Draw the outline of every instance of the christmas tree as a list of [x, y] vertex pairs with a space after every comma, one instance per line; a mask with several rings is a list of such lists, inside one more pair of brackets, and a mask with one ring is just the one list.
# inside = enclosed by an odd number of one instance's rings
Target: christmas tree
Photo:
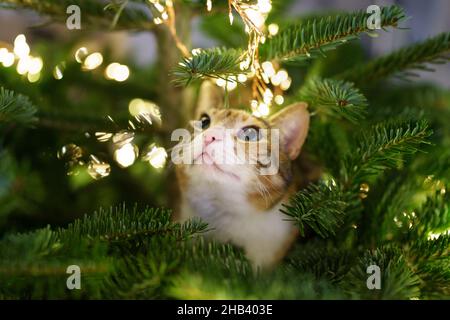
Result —
[[[262, 299], [450, 299], [450, 199], [447, 190], [450, 180], [450, 91], [431, 84], [413, 81], [418, 72], [431, 71], [449, 60], [450, 33], [442, 33], [383, 56], [368, 60], [358, 39], [388, 32], [406, 32], [408, 13], [398, 6], [360, 8], [353, 12], [320, 12], [287, 19], [285, 15], [293, 1], [197, 0], [118, 0], [102, 1], [2, 0], [0, 9], [15, 10], [31, 9], [44, 19], [10, 42], [0, 42], [0, 299]], [[195, 105], [199, 86], [207, 78], [225, 90], [225, 105], [243, 109], [263, 118], [296, 101], [307, 101], [311, 115], [310, 131], [299, 164], [310, 180], [284, 206], [283, 213], [298, 226], [300, 237], [283, 261], [271, 272], [256, 272], [237, 246], [202, 239], [209, 225], [197, 218], [182, 224], [172, 221], [171, 211], [178, 201], [173, 169], [168, 158], [171, 131], [187, 124]], [[131, 55], [117, 57], [105, 34], [148, 32], [156, 38], [158, 58], [152, 65], [138, 66]], [[195, 19], [203, 33], [215, 40], [215, 48], [192, 48], [192, 23]], [[81, 283], [67, 278], [74, 272], [81, 272]]]

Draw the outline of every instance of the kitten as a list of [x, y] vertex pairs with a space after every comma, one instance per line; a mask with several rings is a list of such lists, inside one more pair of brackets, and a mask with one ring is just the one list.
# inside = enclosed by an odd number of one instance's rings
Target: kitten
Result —
[[[196, 216], [207, 222], [211, 230], [210, 235], [219, 241], [230, 242], [244, 249], [247, 256], [255, 268], [266, 268], [272, 266], [284, 256], [297, 235], [297, 230], [291, 221], [287, 221], [287, 216], [280, 212], [281, 204], [287, 201], [295, 190], [293, 180], [292, 161], [298, 156], [306, 138], [309, 126], [309, 115], [306, 103], [296, 103], [285, 108], [266, 120], [252, 115], [242, 110], [223, 108], [222, 103], [223, 99], [221, 89], [206, 80], [201, 86], [197, 114], [199, 130], [194, 136], [191, 142], [185, 144], [183, 152], [189, 151], [189, 163], [176, 165], [176, 171], [181, 193], [181, 202], [178, 220], [183, 221], [189, 218]], [[268, 159], [273, 161], [278, 166], [269, 170]], [[278, 128], [279, 132], [269, 130]], [[271, 139], [278, 135], [279, 139]], [[243, 157], [247, 160], [239, 162]]]

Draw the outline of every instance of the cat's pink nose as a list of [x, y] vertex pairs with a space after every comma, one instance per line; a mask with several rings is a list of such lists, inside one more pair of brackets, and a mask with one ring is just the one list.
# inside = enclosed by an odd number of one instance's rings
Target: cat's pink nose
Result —
[[210, 144], [215, 141], [218, 141], [223, 140], [222, 135], [223, 137], [223, 133], [221, 131], [213, 129], [211, 129], [204, 133], [204, 145], [206, 146]]

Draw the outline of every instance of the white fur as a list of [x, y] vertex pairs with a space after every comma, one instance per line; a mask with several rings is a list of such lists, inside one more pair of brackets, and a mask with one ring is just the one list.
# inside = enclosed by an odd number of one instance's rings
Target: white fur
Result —
[[232, 178], [224, 176], [211, 167], [204, 165], [198, 165], [191, 169], [190, 180], [182, 201], [182, 220], [197, 216], [206, 221], [211, 229], [210, 235], [222, 242], [230, 242], [244, 249], [248, 257], [254, 265], [263, 267], [271, 265], [280, 254], [292, 236], [294, 228], [292, 222], [284, 220], [288, 217], [279, 211], [281, 204], [276, 205], [268, 211], [259, 211], [249, 203], [245, 186]]

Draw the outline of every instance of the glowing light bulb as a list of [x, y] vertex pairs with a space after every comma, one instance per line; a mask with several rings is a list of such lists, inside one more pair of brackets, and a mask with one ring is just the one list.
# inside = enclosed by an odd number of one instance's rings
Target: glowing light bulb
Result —
[[2, 63], [5, 57], [9, 51], [5, 48], [0, 48], [0, 63]]
[[155, 103], [138, 98], [131, 100], [129, 104], [129, 113], [133, 116], [137, 118], [138, 120], [144, 118], [144, 116], [150, 116], [150, 121], [146, 121], [151, 124], [151, 119], [156, 119], [159, 123], [161, 120], [161, 114], [159, 108]]
[[30, 83], [34, 83], [38, 81], [39, 81], [40, 77], [40, 72], [36, 73], [28, 73], [27, 78]]
[[4, 67], [9, 67], [13, 65], [15, 61], [15, 57], [13, 53], [9, 52], [8, 52], [4, 59], [2, 63]]
[[264, 72], [268, 77], [272, 77], [275, 73], [275, 70], [272, 63], [270, 61], [266, 61], [262, 63], [261, 66], [262, 67]]
[[84, 69], [89, 70], [93, 70], [99, 67], [103, 62], [103, 57], [101, 53], [97, 52], [95, 52], [86, 57], [83, 64]]
[[43, 63], [42, 58], [38, 57], [34, 57], [30, 59], [28, 67], [28, 72], [31, 74], [39, 74], [43, 67]]
[[277, 76], [278, 76], [281, 82], [282, 82], [288, 79], [288, 74], [286, 70], [282, 69], [277, 72]]
[[251, 109], [253, 110], [252, 114], [257, 117], [264, 117], [268, 115], [269, 115], [270, 111], [269, 107], [266, 103], [262, 102], [258, 102], [257, 100], [252, 100], [251, 103]]
[[26, 42], [26, 38], [25, 35], [21, 34], [17, 35], [14, 41], [14, 46], [18, 45], [18, 44]]
[[268, 88], [264, 91], [263, 97], [264, 103], [268, 105], [270, 105], [273, 99], [273, 95], [272, 91]]
[[55, 79], [60, 80], [63, 78], [63, 67], [62, 65], [57, 65], [54, 69], [53, 71], [53, 75]]
[[247, 80], [247, 76], [244, 74], [239, 74], [237, 80], [242, 83], [246, 82]]
[[156, 2], [152, 4], [154, 5], [154, 7], [161, 13], [165, 11], [164, 5], [163, 7], [160, 3]]
[[0, 48], [0, 63], [2, 63], [4, 67], [9, 67], [14, 64], [15, 58], [14, 54], [10, 52], [5, 48]]
[[262, 116], [266, 116], [269, 115], [270, 111], [269, 106], [265, 103], [260, 103], [258, 107], [258, 111]]
[[85, 47], [80, 47], [80, 48], [76, 50], [75, 54], [75, 58], [78, 63], [83, 63], [85, 59], [88, 55], [88, 49]]
[[27, 56], [26, 57], [20, 58], [19, 63], [18, 61], [17, 67], [16, 69], [18, 74], [23, 75], [24, 75], [28, 72], [31, 58]]
[[112, 79], [121, 82], [125, 81], [129, 77], [130, 73], [129, 69], [127, 66], [119, 64], [120, 63], [112, 63], [105, 69], [105, 74], [108, 79]]
[[192, 55], [194, 56], [200, 54], [202, 50], [201, 48], [195, 48], [191, 50]]
[[161, 168], [165, 165], [167, 157], [167, 153], [165, 149], [161, 147], [158, 147], [154, 146], [147, 154], [145, 157], [154, 168]]
[[260, 28], [264, 25], [265, 19], [265, 18], [262, 11], [260, 11], [250, 8], [246, 9], [245, 8], [245, 13], [250, 21], [259, 29]]
[[258, 9], [261, 13], [265, 14], [270, 12], [272, 8], [271, 1], [269, 0], [258, 0], [257, 5]]
[[221, 87], [225, 87], [226, 85], [226, 80], [222, 78], [218, 78], [216, 81], [217, 86]]
[[277, 24], [273, 23], [270, 23], [268, 27], [269, 35], [273, 36], [277, 34], [279, 30], [279, 26]]
[[274, 100], [277, 105], [282, 105], [284, 102], [284, 97], [281, 95], [276, 95], [274, 99]]
[[90, 159], [87, 172], [93, 179], [98, 180], [108, 176], [110, 174], [111, 170], [111, 166], [107, 163], [100, 160], [96, 157], [94, 155], [90, 155]]
[[288, 90], [291, 85], [292, 81], [291, 78], [289, 78], [287, 79], [282, 82], [281, 81], [280, 88], [285, 91], [286, 90]]
[[137, 147], [131, 143], [127, 143], [122, 146], [114, 151], [114, 157], [115, 161], [119, 164], [120, 167], [125, 168], [131, 166], [135, 161], [137, 157], [138, 151]]
[[30, 52], [30, 48], [27, 43], [26, 40], [25, 36], [22, 34], [21, 34], [17, 36], [14, 41], [14, 53], [20, 58], [22, 58], [28, 56]]
[[115, 80], [119, 82], [123, 82], [123, 81], [127, 80], [130, 74], [129, 68], [125, 65], [120, 65], [120, 66], [116, 68]]

